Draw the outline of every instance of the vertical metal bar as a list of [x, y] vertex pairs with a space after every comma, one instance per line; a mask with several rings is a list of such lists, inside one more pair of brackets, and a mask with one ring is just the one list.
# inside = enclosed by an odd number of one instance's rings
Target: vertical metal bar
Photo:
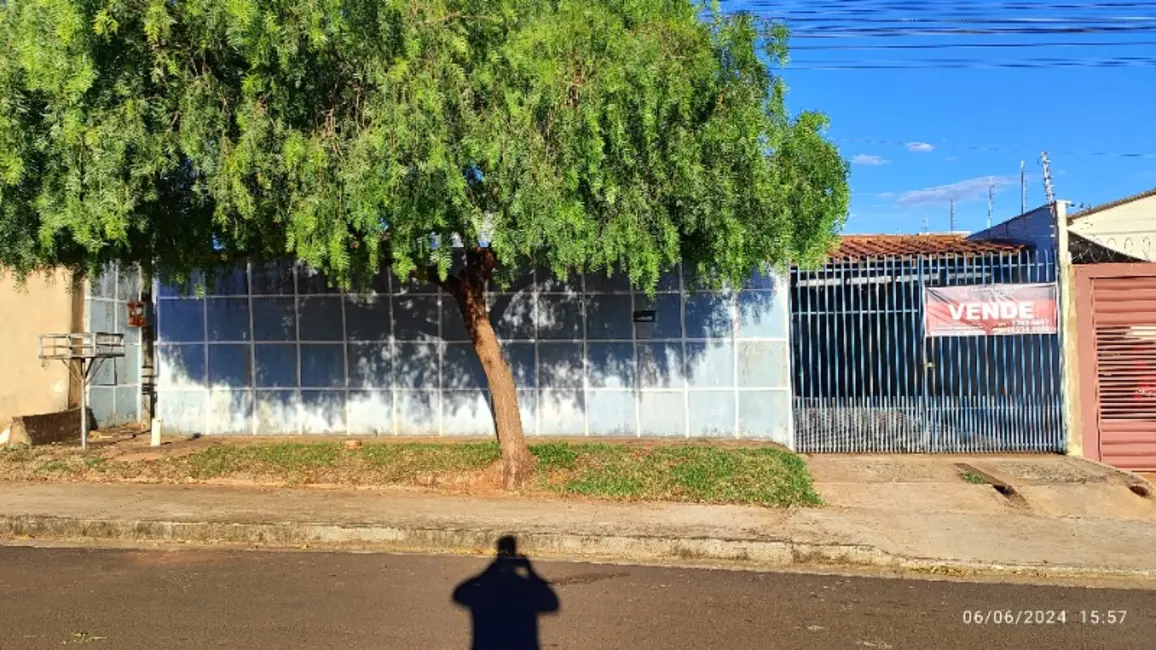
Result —
[[[1006, 439], [1010, 445], [1016, 434], [1015, 427], [1010, 426], [1010, 403], [1008, 388], [1007, 355], [1008, 342], [1006, 337], [993, 341], [992, 346], [992, 359], [993, 367], [991, 376], [993, 397], [993, 416], [997, 419], [1001, 434], [1001, 440]], [[993, 273], [993, 282], [1000, 282], [1004, 281], [1009, 258], [1006, 252], [1000, 251], [995, 258]]]
[[[1047, 437], [1048, 418], [1048, 383], [1054, 369], [1054, 365], [1049, 354], [1049, 335], [1041, 334], [1036, 334], [1031, 337], [1034, 341], [1035, 353], [1037, 359], [1036, 364], [1035, 390], [1030, 402], [1036, 424], [1024, 441], [1024, 450], [1039, 451], [1039, 441]], [[1032, 268], [1035, 282], [1043, 282], [1047, 275], [1044, 268], [1040, 264], [1040, 258], [1033, 254], [1028, 258], [1027, 263]]]
[[[959, 394], [958, 383], [951, 384], [952, 377], [948, 373], [948, 363], [960, 364], [960, 352], [962, 347], [959, 337], [952, 337], [951, 342], [938, 342], [935, 364], [938, 380], [936, 405], [939, 415], [935, 420], [937, 427], [933, 430], [929, 440], [933, 451], [936, 447], [936, 442], [952, 431], [958, 429], [958, 400], [953, 406], [952, 393]], [[938, 261], [941, 266], [942, 286], [951, 286], [957, 284], [958, 262], [956, 254], [952, 253], [948, 256], [941, 256]]]
[[889, 343], [886, 359], [895, 359], [896, 363], [889, 368], [888, 375], [887, 405], [903, 416], [898, 421], [905, 437], [910, 415], [902, 399], [905, 395], [903, 378], [910, 376], [911, 370], [905, 347], [901, 345], [901, 325], [905, 317], [906, 306], [902, 297], [906, 294], [911, 283], [907, 280], [906, 265], [902, 258], [893, 258], [891, 264], [893, 273], [898, 276], [888, 295], [887, 319], [882, 323]]
[[804, 362], [804, 368], [801, 375], [805, 388], [805, 393], [797, 397], [801, 415], [806, 415], [796, 419], [796, 427], [802, 421], [807, 437], [809, 451], [818, 451], [817, 445], [821, 443], [821, 438], [816, 437], [816, 411], [813, 407], [813, 401], [817, 394], [819, 364], [817, 358], [816, 347], [818, 320], [814, 315], [815, 304], [813, 280], [811, 271], [799, 269], [797, 284], [799, 311], [797, 315], [800, 319], [803, 347], [800, 352]]
[[928, 347], [924, 325], [926, 304], [925, 305], [926, 277], [928, 263], [922, 255], [917, 258], [918, 294], [913, 297], [913, 327], [912, 350], [916, 363], [916, 369], [915, 379], [918, 383], [917, 392], [919, 399], [919, 404], [917, 408], [917, 420], [921, 429], [918, 433], [921, 439], [927, 436], [930, 425], [929, 417], [928, 360]]
[[[1020, 380], [1022, 387], [1020, 398], [1021, 419], [1023, 423], [1021, 430], [1026, 432], [1031, 426], [1031, 408], [1026, 406], [1031, 399], [1031, 364], [1030, 360], [1031, 350], [1026, 337], [1016, 337], [1020, 351]], [[1026, 279], [1031, 280], [1031, 267], [1023, 263], [1024, 259], [1022, 251], [1016, 260], [1018, 275]]]
[[[1025, 376], [1025, 392], [1020, 404], [1024, 410], [1025, 424], [1017, 445], [1022, 449], [1024, 442], [1035, 435], [1037, 424], [1036, 411], [1032, 403], [1036, 395], [1036, 377], [1038, 370], [1036, 349], [1037, 337], [1033, 335], [1024, 335], [1019, 337], [1024, 347], [1027, 372]], [[1020, 254], [1019, 262], [1021, 266], [1023, 275], [1028, 283], [1036, 279], [1036, 270], [1030, 262], [1029, 252], [1025, 251]]]
[[81, 425], [81, 436], [82, 450], [87, 450], [88, 430], [87, 405], [87, 391], [89, 383], [89, 370], [91, 362], [86, 363], [85, 358], [81, 358], [75, 361], [79, 367], [80, 389], [79, 393]]
[[[1006, 421], [1012, 432], [1010, 439], [1011, 445], [1017, 445], [1022, 438], [1025, 425], [1023, 420], [1024, 404], [1026, 397], [1022, 380], [1017, 370], [1017, 359], [1022, 347], [1021, 337], [1007, 337], [1003, 342], [1006, 360], [1004, 371], [1007, 376], [1007, 416]], [[1022, 252], [1016, 252], [1007, 254], [1006, 274], [1008, 283], [1021, 283], [1024, 279], [1019, 268], [1019, 262], [1022, 257]]]
[[791, 343], [797, 347], [800, 362], [797, 377], [800, 387], [793, 400], [797, 411], [795, 421], [796, 428], [803, 427], [798, 430], [800, 451], [814, 451], [811, 430], [811, 412], [806, 408], [813, 393], [814, 369], [812, 332], [813, 328], [813, 319], [809, 316], [810, 308], [807, 291], [809, 291], [807, 272], [800, 267], [792, 270], [794, 281], [794, 289], [796, 300], [792, 305], [792, 316], [799, 324], [796, 330], [798, 338]]
[[[865, 268], [866, 272], [858, 289], [859, 327], [853, 338], [860, 342], [860, 370], [858, 394], [862, 407], [873, 413], [879, 412], [874, 397], [874, 377], [878, 364], [878, 351], [871, 334], [870, 320], [874, 315], [872, 296], [881, 276], [881, 264], [879, 259], [871, 257]], [[873, 417], [872, 420], [879, 423], [872, 434], [889, 436], [886, 425], [886, 418]]]
[[[976, 362], [971, 372], [971, 380], [972, 384], [970, 402], [972, 410], [972, 423], [975, 430], [982, 434], [971, 443], [975, 447], [982, 447], [987, 451], [991, 451], [996, 447], [997, 435], [997, 424], [991, 413], [988, 400], [987, 379], [990, 366], [990, 357], [991, 341], [999, 337], [982, 337], [974, 343], [973, 351]], [[988, 285], [994, 284], [994, 278], [992, 274], [992, 256], [988, 253], [982, 253], [973, 258], [981, 284]]]
[[[832, 375], [833, 385], [832, 395], [836, 401], [844, 410], [850, 407], [846, 398], [848, 360], [846, 356], [846, 328], [847, 308], [846, 283], [848, 267], [854, 262], [848, 261], [838, 265], [836, 273], [836, 282], [833, 292], [829, 294], [831, 299], [831, 308], [835, 314], [833, 321], [835, 327], [831, 333], [832, 339], [833, 355], [837, 362], [837, 371]], [[853, 428], [853, 439], [849, 441], [851, 446], [844, 451], [856, 451], [858, 443], [858, 426]]]
[[[1000, 337], [984, 337], [975, 344], [977, 363], [973, 377], [974, 424], [984, 432], [984, 437], [975, 444], [983, 444], [989, 452], [998, 447], [999, 433], [998, 422], [991, 411], [990, 392], [990, 380], [992, 343]], [[996, 283], [994, 275], [994, 253], [984, 253], [976, 258], [982, 283], [990, 286]]]
[[[1040, 431], [1031, 439], [1031, 450], [1036, 451], [1047, 451], [1053, 436], [1053, 424], [1056, 420], [1053, 408], [1055, 391], [1054, 379], [1062, 376], [1064, 371], [1062, 366], [1063, 362], [1053, 351], [1062, 336], [1062, 301], [1058, 300], [1056, 305], [1057, 309], [1057, 335], [1042, 334], [1038, 336], [1040, 343], [1042, 369], [1039, 395], [1037, 396], [1040, 422]], [[1043, 255], [1035, 254], [1034, 266], [1040, 276], [1039, 282], [1055, 282], [1058, 289], [1059, 277], [1052, 279], [1050, 261], [1045, 250]]]
[[[1003, 420], [1000, 416], [998, 397], [998, 377], [999, 367], [997, 359], [1002, 337], [994, 337], [985, 344], [984, 352], [985, 368], [982, 387], [984, 392], [984, 414], [997, 445], [1005, 445], [1010, 432], [1004, 427]], [[1000, 282], [999, 274], [1000, 268], [1000, 253], [991, 253], [987, 258], [988, 271], [987, 276], [991, 284], [996, 284]]]
[[[1009, 439], [1015, 435], [1014, 427], [1009, 427], [1010, 413], [1008, 409], [1010, 404], [1007, 380], [1007, 360], [1006, 356], [1007, 346], [1006, 339], [993, 342], [992, 358], [993, 362], [993, 391], [996, 396], [996, 409], [993, 414], [998, 418], [1001, 428]], [[993, 273], [993, 281], [1003, 281], [1002, 274], [1006, 272], [1008, 257], [1006, 253], [1002, 251], [997, 255], [996, 267]]]
[[[1033, 334], [1026, 337], [1032, 350], [1032, 388], [1025, 402], [1031, 418], [1031, 425], [1025, 432], [1021, 444], [1021, 450], [1027, 450], [1035, 447], [1034, 442], [1042, 435], [1045, 420], [1043, 410], [1044, 401], [1041, 399], [1045, 393], [1043, 386], [1046, 365], [1045, 361], [1044, 336], [1039, 334]], [[1027, 267], [1029, 275], [1029, 282], [1038, 282], [1042, 279], [1037, 259], [1029, 252], [1025, 252], [1024, 263]]]
[[[855, 265], [846, 269], [843, 287], [843, 304], [842, 335], [844, 342], [843, 354], [846, 356], [844, 393], [848, 404], [858, 413], [865, 413], [865, 406], [860, 398], [862, 379], [860, 369], [863, 347], [858, 328], [858, 318], [862, 308], [861, 283], [869, 271], [870, 258], [865, 257], [856, 261]], [[858, 448], [862, 449], [869, 445], [874, 429], [874, 418], [868, 417], [864, 418], [856, 417], [855, 421], [859, 432], [859, 441]]]
[[823, 360], [820, 344], [820, 330], [822, 326], [822, 316], [820, 312], [817, 282], [819, 273], [818, 269], [812, 269], [804, 272], [806, 297], [805, 301], [806, 307], [808, 368], [807, 379], [808, 391], [805, 406], [808, 414], [807, 419], [809, 430], [815, 437], [811, 439], [816, 451], [825, 450], [826, 437], [830, 427], [818, 419], [826, 417], [825, 412], [818, 406], [821, 393]]
[[883, 292], [893, 285], [894, 279], [890, 272], [892, 257], [883, 257], [878, 264], [876, 282], [871, 286], [869, 296], [871, 308], [868, 323], [868, 334], [871, 349], [870, 398], [874, 408], [884, 415], [883, 420], [888, 423], [887, 428], [889, 437], [896, 437], [896, 432], [890, 423], [895, 421], [893, 415], [889, 410], [886, 401], [886, 386], [888, 366], [893, 366], [894, 360], [887, 356], [886, 347], [879, 321], [886, 312], [886, 308], [883, 304]]
[[[1057, 361], [1052, 353], [1052, 343], [1054, 336], [1042, 334], [1036, 336], [1040, 353], [1040, 374], [1035, 408], [1038, 412], [1039, 428], [1028, 441], [1031, 451], [1044, 451], [1045, 441], [1049, 441], [1052, 436], [1051, 428], [1052, 416], [1052, 378], [1056, 376], [1057, 368]], [[1046, 282], [1051, 274], [1046, 255], [1035, 255], [1032, 266], [1036, 269], [1037, 282]], [[1061, 324], [1057, 317], [1057, 325]]]
[[[969, 452], [974, 451], [973, 441], [976, 433], [972, 425], [971, 410], [971, 376], [975, 369], [975, 344], [984, 337], [964, 337], [959, 339], [955, 361], [950, 367], [944, 368], [945, 372], [954, 374], [956, 400], [955, 423], [954, 431], [950, 432], [944, 440], [951, 448]], [[957, 275], [957, 284], [971, 285], [978, 284], [974, 271], [974, 257], [967, 254], [960, 254], [958, 258], [953, 256], [953, 269]]]
[[905, 435], [908, 439], [915, 434], [919, 421], [918, 407], [919, 401], [921, 375], [920, 360], [916, 346], [919, 334], [917, 319], [917, 295], [922, 286], [922, 267], [918, 259], [907, 258], [904, 265], [910, 270], [912, 277], [902, 294], [902, 306], [901, 319], [896, 322], [897, 330], [901, 327], [905, 334], [901, 343], [906, 364], [906, 373], [904, 377], [904, 389], [903, 400], [906, 419]]
[[[848, 331], [854, 327], [858, 309], [858, 290], [855, 282], [862, 274], [867, 258], [856, 259], [854, 266], [849, 265], [845, 266], [840, 294], [841, 300], [840, 336], [842, 342], [841, 355], [844, 359], [842, 385], [840, 389], [842, 398], [855, 413], [861, 413], [862, 405], [858, 398], [856, 375], [859, 367], [859, 361], [855, 356], [863, 356], [855, 336], [848, 336]], [[870, 422], [871, 418], [863, 418], [855, 417], [858, 440], [857, 450], [862, 449], [869, 436]], [[859, 426], [864, 420], [868, 421], [866, 427]]]
[[[1044, 368], [1041, 374], [1041, 389], [1039, 397], [1042, 425], [1041, 430], [1031, 441], [1033, 451], [1043, 451], [1048, 448], [1053, 437], [1052, 425], [1055, 420], [1053, 410], [1054, 378], [1063, 374], [1062, 361], [1052, 352], [1062, 336], [1062, 312], [1061, 301], [1057, 299], [1057, 322], [1058, 330], [1056, 335], [1040, 335], [1041, 354]], [[1054, 282], [1059, 288], [1059, 278], [1052, 278], [1050, 263], [1046, 251], [1036, 256], [1035, 264], [1043, 282]]]
[[[937, 445], [935, 449], [940, 450], [949, 444], [958, 448], [959, 441], [963, 439], [964, 426], [964, 375], [963, 370], [966, 366], [966, 357], [971, 337], [954, 337], [947, 347], [948, 355], [941, 352], [938, 366], [940, 379], [940, 390], [942, 395], [944, 416], [940, 421], [940, 426], [933, 440]], [[953, 286], [972, 282], [962, 273], [966, 266], [966, 257], [957, 252], [952, 252], [949, 259], [944, 259], [944, 286]]]
[[[834, 350], [832, 329], [836, 319], [831, 305], [833, 301], [830, 293], [831, 287], [824, 282], [820, 286], [820, 298], [823, 328], [822, 339], [823, 358], [821, 399], [817, 405], [820, 410], [826, 414], [834, 406], [835, 386], [834, 376], [836, 375], [838, 366], [838, 356]], [[843, 451], [841, 441], [843, 432], [824, 446], [830, 445], [830, 451]], [[823, 266], [824, 271], [823, 275], [835, 276], [834, 265]], [[821, 280], [828, 280], [824, 276]]]

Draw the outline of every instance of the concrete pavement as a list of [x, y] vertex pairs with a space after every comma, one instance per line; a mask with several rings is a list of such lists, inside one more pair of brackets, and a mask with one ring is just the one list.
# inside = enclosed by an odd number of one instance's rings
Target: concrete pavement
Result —
[[[1156, 493], [1155, 489], [1142, 477], [1079, 458], [1037, 454], [1016, 456], [890, 455], [813, 455], [807, 461], [818, 493], [828, 505], [860, 509], [912, 512], [963, 512], [996, 515], [1033, 515], [1052, 518], [1083, 518], [1156, 521], [1156, 499], [1140, 498], [1141, 493]], [[962, 480], [966, 473], [977, 482]]]
[[683, 564], [722, 562], [756, 568], [823, 565], [878, 567], [958, 574], [1018, 573], [1040, 576], [1111, 576], [1156, 577], [1156, 555], [1151, 553], [1156, 527], [1152, 520], [1055, 517], [1023, 513], [853, 508], [837, 506], [791, 510], [684, 504], [632, 504], [591, 501], [439, 496], [414, 492], [114, 484], [34, 484], [0, 484], [0, 538], [130, 543], [220, 543], [272, 548], [334, 548], [467, 554], [487, 552], [499, 534], [517, 533], [528, 553], [543, 557]]
[[[507, 597], [497, 602], [516, 606], [474, 610], [487, 621], [502, 620], [531, 633], [536, 622], [539, 647], [559, 650], [762, 649], [869, 650], [1011, 648], [1106, 649], [1147, 647], [1156, 629], [1153, 591], [847, 577], [600, 565], [530, 560], [553, 600], [549, 609]], [[32, 650], [78, 646], [132, 650], [225, 648], [236, 649], [464, 649], [471, 642], [471, 612], [450, 600], [460, 584], [484, 570], [491, 558], [432, 557], [379, 554], [194, 551], [154, 552], [60, 549], [0, 548], [0, 591], [6, 598], [0, 610], [0, 646], [8, 650]]]

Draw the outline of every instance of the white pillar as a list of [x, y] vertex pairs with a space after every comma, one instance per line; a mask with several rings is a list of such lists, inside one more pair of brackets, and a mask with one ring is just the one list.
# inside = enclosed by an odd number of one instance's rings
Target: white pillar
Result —
[[1065, 450], [1068, 455], [1083, 456], [1079, 385], [1078, 352], [1076, 322], [1076, 310], [1074, 290], [1074, 271], [1071, 260], [1066, 201], [1057, 200], [1053, 209], [1056, 225], [1056, 258], [1057, 284], [1059, 296], [1059, 340], [1061, 348], [1062, 396], [1062, 418], [1065, 428]]

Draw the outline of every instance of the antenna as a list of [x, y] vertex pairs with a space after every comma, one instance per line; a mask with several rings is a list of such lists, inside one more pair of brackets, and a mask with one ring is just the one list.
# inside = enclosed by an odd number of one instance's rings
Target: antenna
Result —
[[955, 205], [955, 200], [951, 198], [950, 205], [950, 211], [949, 232], [954, 233], [956, 230]]
[[1055, 201], [1051, 176], [1050, 171], [1050, 162], [1047, 156], [1047, 152], [1045, 151], [1040, 153], [1040, 158], [1043, 171], [1043, 177], [1045, 194], [1048, 205], [1052, 205]]
[[992, 224], [993, 207], [994, 197], [994, 177], [989, 177], [988, 197], [987, 216], [987, 228], [990, 228]]
[[930, 232], [930, 228], [929, 224], [930, 220], [929, 213], [925, 212], [924, 216], [923, 227], [923, 233], [927, 234]]
[[1021, 159], [1020, 170], [1021, 200], [1021, 214], [1027, 213], [1026, 212], [1027, 188], [1026, 181], [1025, 162]]

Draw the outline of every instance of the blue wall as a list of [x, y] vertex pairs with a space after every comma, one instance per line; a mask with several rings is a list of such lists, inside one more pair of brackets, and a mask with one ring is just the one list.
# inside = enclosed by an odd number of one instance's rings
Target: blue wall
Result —
[[[408, 285], [382, 274], [372, 294], [342, 294], [329, 289], [324, 279], [305, 269], [274, 265], [241, 270], [210, 288], [202, 298], [184, 296], [170, 287], [157, 288], [158, 413], [169, 433], [239, 434], [484, 435], [493, 431], [484, 377], [452, 298], [431, 285]], [[625, 279], [594, 276], [561, 282], [547, 273], [536, 273], [489, 297], [494, 323], [518, 383], [525, 430], [532, 435], [746, 437], [792, 444], [787, 304], [784, 280], [758, 278], [737, 294], [688, 293], [678, 273], [664, 278], [654, 300], [632, 292]], [[655, 309], [653, 325], [635, 324], [631, 314], [639, 309]]]
[[968, 239], [979, 240], [994, 240], [1022, 244], [1036, 250], [1051, 251], [1056, 250], [1055, 220], [1051, 212], [1050, 206], [1045, 205], [971, 235]]

